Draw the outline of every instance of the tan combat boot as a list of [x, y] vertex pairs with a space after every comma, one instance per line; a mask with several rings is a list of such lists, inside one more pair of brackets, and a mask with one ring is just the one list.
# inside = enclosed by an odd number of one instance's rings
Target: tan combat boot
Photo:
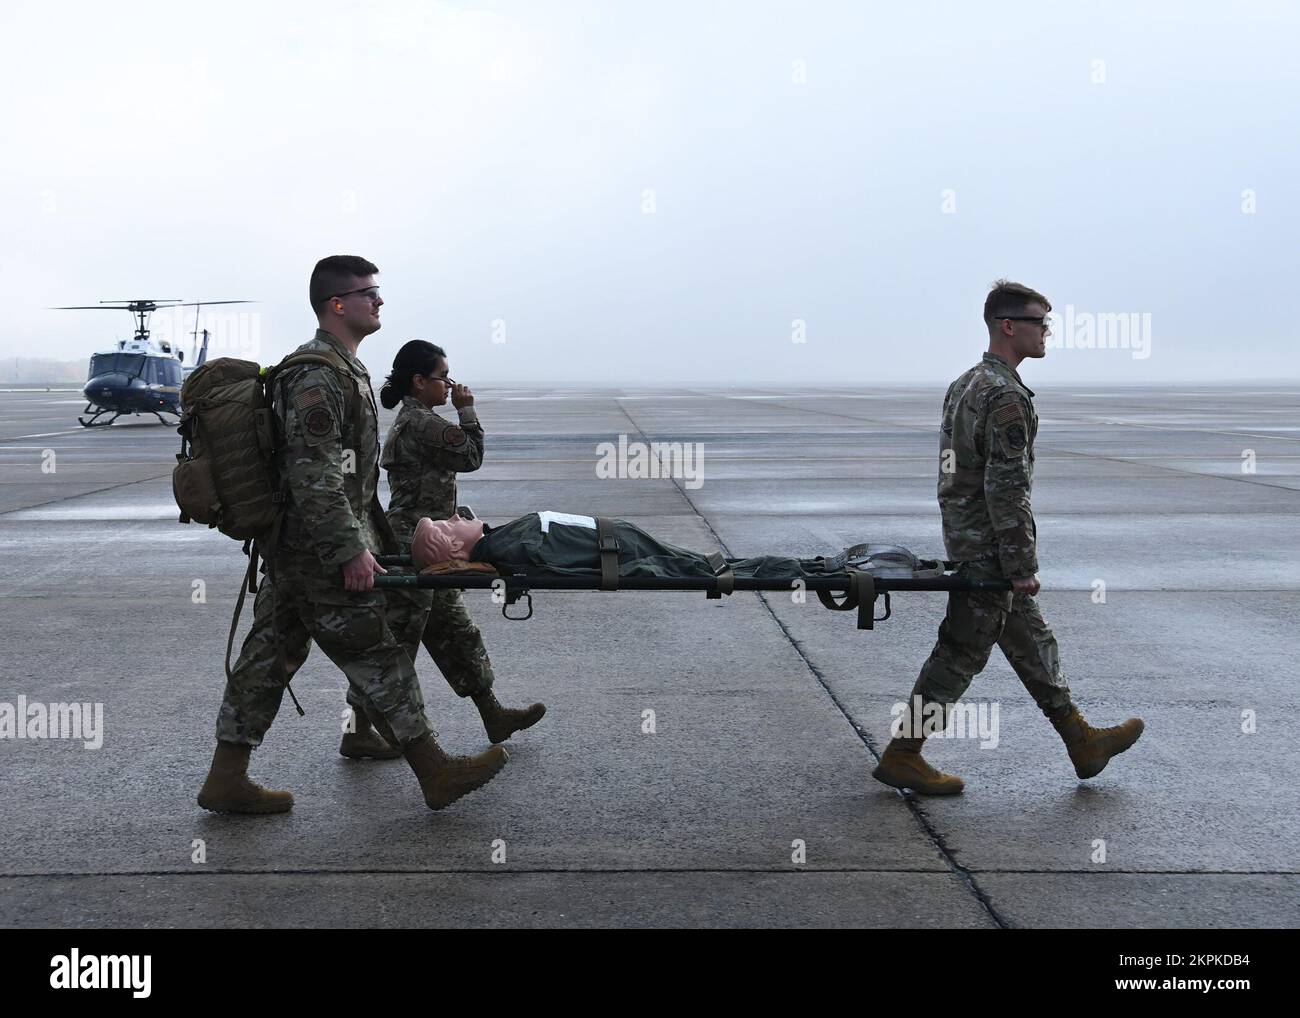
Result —
[[1062, 737], [1079, 778], [1084, 779], [1097, 775], [1104, 769], [1110, 759], [1128, 749], [1138, 740], [1144, 729], [1144, 722], [1139, 718], [1130, 718], [1121, 725], [1100, 729], [1093, 728], [1086, 721], [1076, 707], [1071, 706], [1068, 714], [1052, 723]]
[[293, 808], [293, 795], [286, 791], [273, 791], [261, 787], [246, 775], [252, 747], [247, 745], [218, 741], [209, 773], [197, 797], [198, 804], [206, 810], [222, 813], [263, 814], [286, 812]]
[[473, 700], [481, 715], [489, 740], [495, 744], [506, 741], [513, 733], [529, 728], [541, 720], [547, 710], [542, 703], [535, 703], [529, 707], [520, 709], [509, 709], [500, 704], [492, 691], [488, 691], [473, 696]]
[[926, 762], [921, 755], [921, 748], [924, 740], [920, 738], [896, 738], [889, 743], [879, 763], [872, 773], [877, 780], [896, 788], [909, 788], [918, 793], [933, 795], [949, 795], [962, 793], [965, 782], [959, 777], [941, 772]]
[[497, 745], [473, 757], [451, 757], [443, 751], [432, 736], [426, 736], [407, 746], [403, 754], [418, 778], [426, 803], [430, 809], [439, 810], [490, 781], [504, 766], [509, 759], [506, 751]]
[[396, 759], [402, 755], [401, 750], [376, 732], [364, 710], [353, 709], [354, 731], [343, 734], [339, 750], [340, 754], [351, 759], [374, 759], [381, 760]]

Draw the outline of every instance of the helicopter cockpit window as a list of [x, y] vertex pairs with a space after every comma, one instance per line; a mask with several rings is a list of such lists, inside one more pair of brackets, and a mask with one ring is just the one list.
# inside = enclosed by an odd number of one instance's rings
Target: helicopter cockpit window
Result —
[[182, 374], [180, 364], [169, 357], [152, 357], [147, 360], [143, 377], [148, 384], [174, 385], [180, 384]]
[[144, 365], [145, 357], [140, 354], [106, 353], [92, 356], [90, 371], [91, 377], [111, 372], [122, 372], [133, 375], [140, 373]]

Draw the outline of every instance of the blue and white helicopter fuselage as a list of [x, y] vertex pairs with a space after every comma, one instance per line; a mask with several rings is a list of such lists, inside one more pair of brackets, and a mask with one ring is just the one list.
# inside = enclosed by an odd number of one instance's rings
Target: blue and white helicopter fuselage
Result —
[[[64, 306], [58, 310], [128, 310], [137, 320], [135, 333], [130, 339], [120, 340], [112, 347], [92, 354], [86, 383], [82, 391], [87, 401], [86, 412], [90, 419], [77, 418], [84, 427], [106, 426], [124, 414], [155, 414], [163, 424], [177, 423], [181, 412], [181, 389], [187, 375], [205, 362], [210, 334], [204, 328], [202, 344], [192, 365], [184, 365], [184, 355], [177, 344], [167, 340], [157, 341], [151, 339], [147, 322], [150, 313], [159, 308], [195, 307], [200, 309], [207, 304], [241, 304], [247, 301], [180, 302], [139, 299], [123, 302], [102, 301], [98, 305]], [[175, 420], [169, 421], [162, 414], [171, 414]], [[108, 420], [99, 420], [105, 414], [113, 414]], [[196, 317], [195, 336], [197, 342], [198, 326]]]
[[179, 416], [181, 387], [186, 373], [179, 352], [172, 349], [170, 344], [132, 338], [119, 341], [114, 348], [97, 352], [91, 356], [87, 381], [82, 391], [88, 403], [87, 411], [95, 411], [90, 421], [80, 421], [85, 427], [106, 424], [112, 421], [99, 422], [94, 419], [103, 414], [156, 414], [166, 424], [163, 413]]

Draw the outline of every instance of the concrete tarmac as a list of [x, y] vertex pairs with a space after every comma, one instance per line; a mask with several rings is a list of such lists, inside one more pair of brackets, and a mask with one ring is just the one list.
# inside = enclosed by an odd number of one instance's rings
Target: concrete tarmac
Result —
[[[777, 594], [540, 592], [530, 622], [506, 622], [485, 591], [465, 595], [490, 651], [504, 703], [547, 702], [547, 718], [510, 742], [511, 763], [490, 786], [435, 815], [403, 761], [352, 763], [337, 754], [345, 678], [316, 650], [293, 684], [307, 716], [286, 704], [253, 763], [252, 774], [297, 796], [292, 814], [264, 818], [208, 815], [193, 801], [211, 757], [227, 629], [244, 562], [234, 541], [199, 526], [178, 526], [169, 481], [178, 442], [174, 430], [139, 418], [90, 432], [76, 426], [76, 392], [0, 392], [0, 603], [4, 610], [0, 703], [102, 703], [102, 747], [75, 740], [0, 737], [0, 926], [433, 926], [1294, 927], [1300, 924], [1297, 711], [1300, 591], [1300, 388], [1250, 388], [1077, 388], [1040, 391], [1035, 499], [1045, 615], [1056, 631], [1073, 694], [1094, 725], [1143, 716], [1144, 738], [1094, 780], [1078, 782], [1059, 741], [997, 651], [965, 701], [997, 718], [996, 737], [932, 739], [926, 757], [968, 781], [963, 797], [930, 800], [886, 789], [869, 775], [888, 738], [891, 706], [907, 696], [944, 611], [943, 594], [897, 594], [891, 619], [861, 633], [852, 617]], [[928, 389], [482, 391], [477, 400], [487, 431], [486, 466], [461, 480], [461, 499], [491, 523], [541, 509], [620, 516], [675, 544], [733, 555], [821, 555], [861, 541], [902, 543], [925, 557], [943, 555], [935, 490], [940, 387]], [[702, 484], [680, 477], [598, 479], [598, 445], [628, 441], [702, 443]], [[473, 705], [454, 696], [423, 652], [417, 663], [433, 723], [452, 752], [475, 752], [487, 745]]]

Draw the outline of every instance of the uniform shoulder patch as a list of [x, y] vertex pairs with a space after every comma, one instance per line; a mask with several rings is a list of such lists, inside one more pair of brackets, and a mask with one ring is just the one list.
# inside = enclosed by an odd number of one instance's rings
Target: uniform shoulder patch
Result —
[[318, 385], [313, 385], [295, 394], [292, 399], [293, 408], [300, 414], [307, 415], [313, 408], [325, 406], [327, 399], [324, 389]]
[[307, 411], [303, 419], [305, 428], [308, 434], [317, 437], [328, 435], [333, 429], [333, 418], [329, 411], [322, 405], [317, 405]]
[[1000, 427], [1008, 426], [1017, 422], [1023, 426], [1025, 422], [1023, 408], [1018, 400], [1010, 400], [1000, 404], [992, 411], [992, 421], [995, 426]]
[[443, 440], [449, 447], [455, 447], [464, 444], [466, 440], [465, 432], [459, 426], [448, 424], [445, 428], [442, 435]]
[[995, 434], [1000, 435], [1004, 449], [1011, 454], [1018, 455], [1024, 452], [1028, 443], [1028, 424], [1021, 399], [1012, 397], [1000, 399], [993, 407], [989, 417], [991, 428]]

